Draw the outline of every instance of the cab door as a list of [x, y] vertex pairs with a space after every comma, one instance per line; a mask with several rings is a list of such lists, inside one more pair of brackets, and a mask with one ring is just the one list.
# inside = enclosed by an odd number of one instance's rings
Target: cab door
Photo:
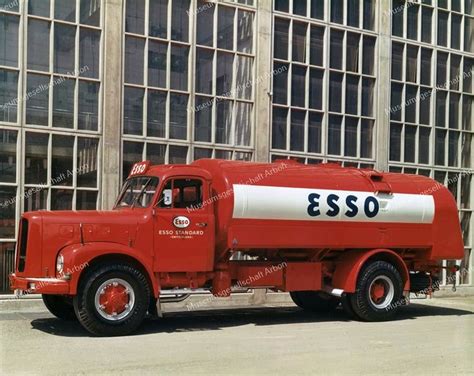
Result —
[[215, 221], [212, 202], [209, 200], [210, 192], [209, 182], [199, 177], [174, 177], [165, 181], [159, 194], [159, 199], [154, 212], [154, 239], [155, 257], [154, 266], [156, 271], [163, 272], [186, 272], [209, 271], [213, 270], [214, 258], [215, 228]]

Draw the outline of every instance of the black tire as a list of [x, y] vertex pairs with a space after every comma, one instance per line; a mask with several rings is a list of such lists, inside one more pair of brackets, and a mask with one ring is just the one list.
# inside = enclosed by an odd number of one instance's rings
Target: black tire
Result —
[[51, 295], [43, 294], [42, 297], [44, 303], [49, 312], [55, 316], [60, 319], [71, 321], [77, 319], [74, 309], [72, 299], [73, 298], [59, 295]]
[[351, 296], [353, 294], [348, 294], [344, 293], [341, 297], [341, 304], [344, 311], [348, 318], [353, 319], [361, 319], [355, 314], [353, 307], [352, 309]]
[[337, 298], [323, 292], [317, 291], [292, 291], [290, 295], [294, 303], [302, 309], [314, 312], [328, 312], [334, 310], [338, 306], [339, 302]]
[[[361, 271], [358, 277], [356, 288], [356, 292], [350, 295], [349, 297], [352, 308], [355, 314], [364, 321], [384, 321], [391, 320], [396, 314], [402, 301], [403, 293], [403, 282], [399, 271], [390, 263], [383, 261], [375, 261], [366, 265]], [[381, 297], [374, 297], [372, 293], [371, 287], [373, 283], [381, 285]]]
[[[143, 321], [149, 307], [151, 294], [149, 285], [147, 279], [143, 273], [135, 268], [127, 264], [112, 264], [108, 265], [103, 265], [88, 272], [81, 281], [78, 292], [73, 301], [76, 314], [80, 322], [85, 329], [91, 333], [98, 336], [117, 336], [129, 334], [137, 329]], [[128, 285], [126, 290], [133, 290], [126, 294], [130, 300], [133, 294], [134, 300], [132, 307], [121, 313], [126, 315], [122, 318], [114, 318], [111, 314], [108, 319], [102, 315], [106, 314], [104, 310], [100, 311], [96, 306], [96, 294], [101, 295], [99, 291], [105, 283], [107, 288], [113, 285], [107, 283], [113, 280], [124, 281]]]

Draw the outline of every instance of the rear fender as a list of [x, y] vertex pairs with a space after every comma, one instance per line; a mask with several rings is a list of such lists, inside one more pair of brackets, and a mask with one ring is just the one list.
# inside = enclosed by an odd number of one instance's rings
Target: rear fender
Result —
[[101, 258], [116, 255], [132, 259], [141, 266], [146, 273], [151, 285], [155, 297], [159, 296], [159, 287], [158, 282], [154, 275], [152, 268], [153, 260], [152, 256], [146, 255], [137, 252], [136, 250], [120, 244], [100, 242], [102, 243], [91, 243], [71, 245], [62, 249], [60, 253], [64, 256], [64, 273], [70, 273], [70, 294], [75, 296], [80, 279], [86, 269], [96, 261]]
[[332, 280], [332, 288], [341, 289], [348, 293], [354, 293], [356, 290], [357, 278], [362, 268], [367, 261], [378, 260], [384, 260], [393, 264], [399, 271], [404, 283], [404, 291], [409, 291], [410, 287], [409, 272], [405, 263], [401, 257], [396, 253], [388, 249], [375, 249], [367, 252], [357, 251], [350, 251], [342, 254], [337, 263], [335, 271]]

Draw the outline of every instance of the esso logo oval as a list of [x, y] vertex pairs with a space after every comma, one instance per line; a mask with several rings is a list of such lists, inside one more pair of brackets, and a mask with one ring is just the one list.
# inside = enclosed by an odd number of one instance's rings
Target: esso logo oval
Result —
[[173, 219], [173, 225], [178, 228], [186, 228], [190, 225], [190, 221], [187, 217], [183, 216], [178, 216]]

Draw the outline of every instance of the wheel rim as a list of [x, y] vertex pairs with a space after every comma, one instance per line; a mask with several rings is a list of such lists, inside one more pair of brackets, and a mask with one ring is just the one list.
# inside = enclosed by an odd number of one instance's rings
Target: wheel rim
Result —
[[388, 307], [392, 302], [394, 295], [395, 291], [393, 281], [388, 277], [383, 275], [375, 278], [371, 283], [368, 290], [369, 299], [371, 303], [375, 308], [379, 309], [383, 309]]
[[128, 316], [133, 310], [135, 303], [135, 294], [131, 285], [125, 280], [118, 278], [113, 278], [102, 283], [97, 290], [95, 297], [95, 307], [97, 312], [104, 318], [111, 321], [118, 321]]

